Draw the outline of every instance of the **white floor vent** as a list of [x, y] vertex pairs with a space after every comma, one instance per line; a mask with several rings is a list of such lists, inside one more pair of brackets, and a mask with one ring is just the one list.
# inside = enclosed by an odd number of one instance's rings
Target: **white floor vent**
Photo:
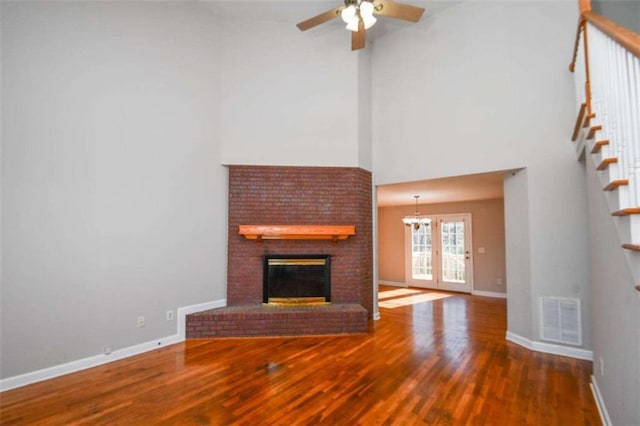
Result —
[[541, 340], [566, 344], [581, 346], [582, 342], [581, 313], [580, 300], [575, 298], [549, 297], [540, 297], [540, 316], [541, 320], [540, 335]]

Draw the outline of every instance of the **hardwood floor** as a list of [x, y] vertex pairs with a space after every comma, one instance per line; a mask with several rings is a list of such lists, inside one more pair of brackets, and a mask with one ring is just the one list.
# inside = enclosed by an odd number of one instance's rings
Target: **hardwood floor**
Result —
[[337, 425], [419, 425], [593, 425], [601, 423], [589, 386], [591, 362], [529, 351], [505, 340], [506, 304], [504, 300], [420, 290], [383, 287], [380, 293], [381, 320], [371, 322], [369, 334], [322, 337], [215, 339], [189, 341], [99, 367], [17, 389], [0, 394], [0, 424], [5, 425], [115, 424], [272, 425], [322, 424]]

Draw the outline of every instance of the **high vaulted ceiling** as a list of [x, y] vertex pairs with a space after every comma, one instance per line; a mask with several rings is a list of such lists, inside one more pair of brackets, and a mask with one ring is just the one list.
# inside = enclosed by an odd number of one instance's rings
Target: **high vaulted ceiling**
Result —
[[[378, 187], [378, 206], [411, 205], [415, 203], [414, 195], [420, 195], [420, 204], [503, 198], [502, 183], [503, 172], [393, 184]], [[280, 22], [297, 32], [295, 24], [342, 4], [343, 0], [227, 0], [199, 0], [217, 15], [226, 19], [242, 21], [263, 21]], [[420, 21], [416, 24], [383, 17], [367, 33], [367, 37], [370, 41], [383, 36], [386, 32], [399, 31], [409, 26], [418, 29], [423, 26], [427, 27], [438, 13], [462, 3], [462, 0], [425, 1], [411, 0], [395, 0], [395, 1], [425, 8], [425, 12]], [[312, 31], [337, 31], [344, 30], [344, 23], [339, 19], [335, 19]], [[345, 30], [345, 41], [349, 32]]]
[[[217, 14], [227, 17], [284, 21], [289, 21], [294, 23], [344, 4], [344, 0], [199, 0], [211, 7]], [[461, 0], [426, 1], [414, 0], [393, 0], [402, 3], [426, 8], [426, 14], [430, 10], [435, 12], [454, 4], [460, 3]]]
[[[271, 0], [200, 0], [216, 14], [225, 18], [241, 20], [259, 20], [274, 21], [293, 26], [297, 23], [343, 4], [343, 0], [281, 0], [277, 1]], [[377, 22], [367, 33], [367, 38], [372, 39], [381, 36], [386, 32], [412, 25], [424, 25], [432, 17], [443, 10], [462, 2], [461, 0], [426, 1], [408, 0], [395, 0], [397, 2], [425, 8], [425, 12], [420, 22], [415, 24], [384, 17]], [[344, 25], [340, 19], [334, 19], [324, 25], [337, 29], [344, 29]]]

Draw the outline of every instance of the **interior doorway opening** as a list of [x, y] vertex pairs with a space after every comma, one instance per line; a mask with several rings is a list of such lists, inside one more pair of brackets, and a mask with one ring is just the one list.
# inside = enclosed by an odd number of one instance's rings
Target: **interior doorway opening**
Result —
[[[382, 285], [392, 285], [398, 287], [418, 287], [470, 293], [478, 295], [506, 298], [506, 264], [504, 182], [505, 171], [377, 186], [376, 194], [377, 204], [377, 268], [378, 282]], [[416, 232], [403, 224], [403, 218], [413, 215], [418, 210], [429, 226]], [[415, 195], [419, 195], [419, 205], [415, 206]]]

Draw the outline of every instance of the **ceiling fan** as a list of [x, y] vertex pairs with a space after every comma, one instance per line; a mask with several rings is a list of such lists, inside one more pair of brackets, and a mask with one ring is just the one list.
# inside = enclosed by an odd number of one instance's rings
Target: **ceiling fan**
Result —
[[301, 31], [305, 31], [339, 16], [340, 16], [347, 25], [346, 28], [352, 32], [352, 50], [357, 50], [365, 47], [365, 31], [371, 27], [377, 20], [373, 15], [380, 15], [412, 22], [418, 22], [422, 15], [425, 9], [423, 8], [394, 2], [390, 0], [344, 0], [344, 6], [340, 6], [304, 21], [297, 24], [297, 26]]

